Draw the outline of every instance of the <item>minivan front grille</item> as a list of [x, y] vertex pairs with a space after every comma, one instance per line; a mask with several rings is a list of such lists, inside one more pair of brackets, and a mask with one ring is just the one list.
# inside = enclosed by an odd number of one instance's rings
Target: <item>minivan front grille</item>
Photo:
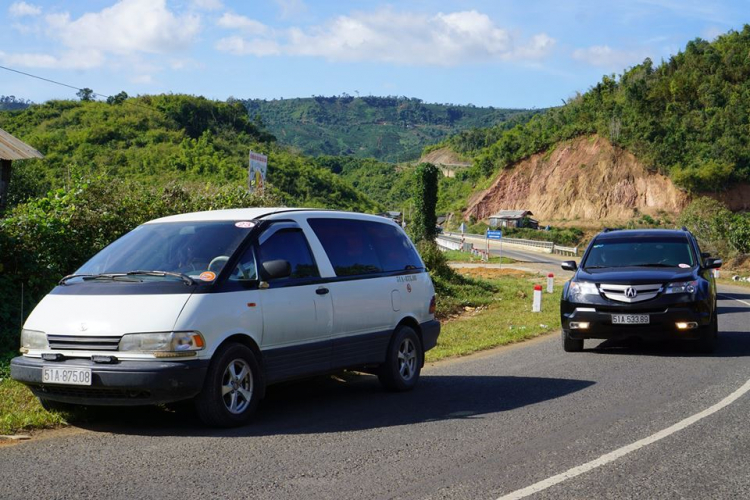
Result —
[[97, 337], [86, 336], [47, 335], [48, 343], [51, 349], [56, 350], [75, 350], [98, 351], [117, 351], [121, 337], [119, 336], [95, 336]]
[[599, 289], [604, 296], [609, 299], [615, 301], [629, 303], [641, 302], [653, 299], [663, 290], [663, 286], [659, 284], [624, 285], [618, 284], [600, 284]]

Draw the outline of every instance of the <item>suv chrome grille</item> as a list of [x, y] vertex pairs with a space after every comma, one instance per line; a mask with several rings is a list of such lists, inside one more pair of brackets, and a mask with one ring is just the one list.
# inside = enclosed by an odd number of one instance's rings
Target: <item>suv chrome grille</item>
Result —
[[641, 302], [653, 299], [663, 290], [663, 286], [659, 284], [623, 285], [617, 284], [600, 284], [599, 288], [602, 294], [607, 298], [614, 301], [629, 303]]
[[99, 351], [117, 351], [119, 346], [120, 336], [98, 336], [94, 337], [90, 336], [76, 336], [54, 335], [47, 335], [48, 342], [51, 349], [56, 350], [76, 350]]

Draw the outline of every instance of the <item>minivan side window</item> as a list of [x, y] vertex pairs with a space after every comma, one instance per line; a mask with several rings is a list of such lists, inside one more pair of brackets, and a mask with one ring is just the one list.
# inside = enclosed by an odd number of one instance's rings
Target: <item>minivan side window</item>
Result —
[[361, 220], [326, 218], [324, 219], [309, 219], [308, 222], [323, 246], [329, 258], [337, 276], [351, 276], [416, 269], [422, 267], [421, 261], [406, 236], [393, 225]]
[[290, 263], [292, 272], [290, 278], [304, 278], [319, 277], [319, 271], [307, 241], [300, 228], [289, 228], [277, 231], [258, 247], [258, 257], [259, 263], [281, 259], [288, 261]]

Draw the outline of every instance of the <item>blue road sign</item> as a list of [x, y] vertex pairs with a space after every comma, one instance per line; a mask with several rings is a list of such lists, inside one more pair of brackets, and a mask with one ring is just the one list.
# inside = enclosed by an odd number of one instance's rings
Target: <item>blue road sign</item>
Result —
[[488, 230], [486, 234], [486, 238], [489, 239], [501, 239], [502, 237], [502, 231], [498, 230]]

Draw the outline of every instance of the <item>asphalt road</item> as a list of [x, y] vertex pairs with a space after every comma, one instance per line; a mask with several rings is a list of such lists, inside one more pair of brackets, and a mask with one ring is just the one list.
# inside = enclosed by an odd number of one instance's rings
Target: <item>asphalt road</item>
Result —
[[[383, 393], [374, 377], [326, 378], [272, 388], [252, 425], [235, 430], [205, 430], [188, 416], [149, 410], [118, 410], [98, 415], [79, 432], [0, 448], [0, 498], [181, 498], [282, 498], [452, 498], [495, 499], [592, 461], [663, 430], [722, 401], [750, 379], [750, 290], [725, 289], [720, 304], [720, 343], [716, 355], [702, 356], [675, 344], [645, 345], [588, 341], [584, 353], [563, 353], [557, 334], [455, 361], [426, 366], [418, 389], [408, 394]], [[750, 498], [750, 435], [748, 431], [749, 393], [700, 421], [629, 454], [536, 493], [532, 498]]]

